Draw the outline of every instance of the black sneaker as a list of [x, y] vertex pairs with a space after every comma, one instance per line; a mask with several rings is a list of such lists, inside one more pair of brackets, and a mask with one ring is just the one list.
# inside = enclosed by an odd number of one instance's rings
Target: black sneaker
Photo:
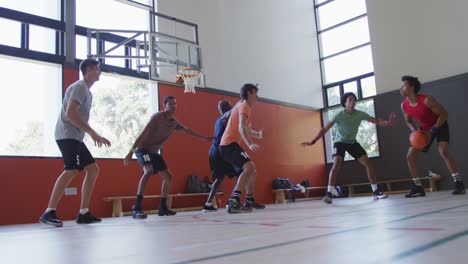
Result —
[[452, 194], [453, 195], [465, 194], [466, 190], [465, 192], [465, 187], [463, 182], [461, 181], [455, 181], [453, 185], [453, 189]]
[[63, 222], [56, 216], [56, 211], [54, 210], [51, 211], [43, 213], [39, 219], [39, 223], [40, 222], [44, 224], [51, 225], [57, 227], [61, 227], [63, 226]]
[[177, 213], [171, 210], [166, 208], [167, 209], [161, 209], [161, 207], [158, 211], [158, 216], [171, 216], [176, 214]]
[[238, 202], [234, 199], [230, 199], [227, 206], [227, 212], [231, 214], [242, 213], [248, 213], [252, 212], [252, 208], [243, 206]]
[[212, 206], [213, 205], [207, 206], [206, 203], [203, 207], [202, 212], [216, 212], [218, 209]]
[[250, 208], [248, 207], [258, 210], [265, 209], [266, 206], [262, 204], [256, 202], [255, 199], [247, 199], [244, 206], [245, 207]]
[[384, 193], [380, 191], [378, 190], [380, 189], [376, 189], [373, 193], [374, 199], [384, 199], [388, 197], [389, 196]]
[[76, 218], [76, 223], [81, 224], [85, 224], [98, 223], [102, 221], [101, 219], [96, 217], [93, 215], [88, 211], [87, 213], [83, 214], [79, 213], [77, 219]]
[[322, 199], [322, 201], [328, 204], [331, 204], [332, 203], [332, 199], [333, 195], [331, 192], [327, 192], [325, 196]]
[[141, 206], [132, 205], [132, 217], [135, 219], [143, 219], [147, 218], [147, 216], [142, 210]]
[[418, 185], [413, 185], [413, 186], [408, 194], [405, 195], [406, 198], [412, 198], [420, 196], [422, 197], [426, 195], [423, 187]]

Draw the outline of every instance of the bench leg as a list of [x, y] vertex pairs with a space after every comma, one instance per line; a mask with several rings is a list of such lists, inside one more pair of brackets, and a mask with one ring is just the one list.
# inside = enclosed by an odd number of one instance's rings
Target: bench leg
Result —
[[434, 179], [429, 179], [430, 183], [430, 192], [432, 192], [437, 191], [436, 182], [436, 180]]
[[304, 196], [306, 197], [304, 198], [308, 198], [309, 196], [310, 190], [306, 189], [305, 192]]
[[168, 196], [167, 199], [167, 208], [170, 209], [172, 208], [172, 196]]
[[120, 199], [118, 200], [113, 200], [113, 210], [112, 217], [122, 217], [123, 215], [122, 207], [122, 203]]
[[280, 189], [282, 190], [275, 190], [276, 194], [276, 201], [274, 202], [279, 203], [285, 203], [285, 199], [284, 190]]
[[388, 192], [391, 192], [392, 190], [391, 184], [392, 183], [388, 182], [386, 183]]
[[354, 187], [353, 186], [349, 186], [348, 189], [349, 197], [355, 196], [354, 195], [355, 191], [354, 193]]
[[218, 208], [217, 202], [217, 198], [215, 194], [214, 197], [212, 200], [212, 205], [214, 208]]

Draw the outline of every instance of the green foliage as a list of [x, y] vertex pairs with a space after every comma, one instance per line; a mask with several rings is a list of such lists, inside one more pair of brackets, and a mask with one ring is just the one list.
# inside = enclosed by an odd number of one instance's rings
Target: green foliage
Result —
[[129, 149], [148, 121], [150, 114], [150, 97], [149, 84], [143, 81], [123, 79], [118, 81], [118, 85], [108, 82], [103, 82], [104, 84], [98, 87], [93, 87], [93, 104], [91, 109], [90, 124], [100, 135], [110, 140], [112, 144], [111, 148], [103, 147], [99, 148], [95, 147], [91, 138], [87, 135], [84, 140], [94, 157], [117, 158], [122, 158], [127, 154]]

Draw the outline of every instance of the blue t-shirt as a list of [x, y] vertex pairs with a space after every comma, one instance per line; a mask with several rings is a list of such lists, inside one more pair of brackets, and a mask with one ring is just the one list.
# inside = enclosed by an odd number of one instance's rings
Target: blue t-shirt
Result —
[[212, 144], [210, 148], [210, 152], [219, 150], [220, 143], [225, 130], [227, 125], [227, 122], [230, 116], [231, 110], [229, 110], [218, 118], [215, 123], [214, 132], [214, 138], [212, 142]]

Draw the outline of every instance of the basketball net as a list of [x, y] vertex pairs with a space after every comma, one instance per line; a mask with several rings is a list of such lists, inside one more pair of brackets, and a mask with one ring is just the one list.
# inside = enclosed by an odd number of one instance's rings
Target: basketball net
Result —
[[185, 87], [184, 93], [190, 92], [195, 93], [195, 86], [198, 82], [199, 79], [202, 74], [202, 70], [195, 68], [184, 68], [186, 69], [181, 69], [178, 74], [182, 79]]

